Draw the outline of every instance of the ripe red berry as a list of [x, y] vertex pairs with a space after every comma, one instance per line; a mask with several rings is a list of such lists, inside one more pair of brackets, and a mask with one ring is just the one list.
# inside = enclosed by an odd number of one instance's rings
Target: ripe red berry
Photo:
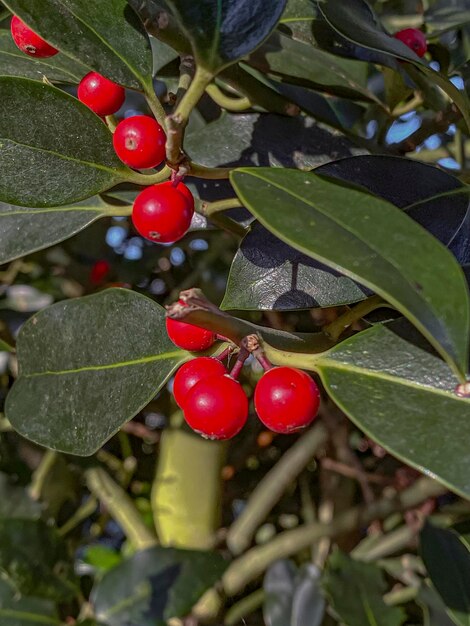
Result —
[[183, 237], [189, 228], [194, 211], [185, 194], [180, 191], [181, 182], [177, 187], [171, 185], [161, 184], [147, 187], [137, 197], [134, 203], [132, 214], [132, 221], [137, 231], [144, 237], [152, 241], [160, 243], [172, 243]]
[[[214, 343], [216, 338], [213, 332], [203, 328], [167, 317], [166, 324], [167, 333], [172, 342], [180, 348], [190, 351], [201, 351], [209, 349]], [[180, 299], [179, 304], [186, 306]]]
[[79, 100], [97, 114], [102, 117], [116, 113], [125, 101], [125, 89], [121, 86], [117, 84], [96, 72], [90, 72], [79, 83], [77, 94]]
[[166, 142], [166, 136], [162, 127], [154, 118], [144, 115], [138, 115], [127, 118], [119, 123], [113, 135], [113, 140], [114, 148], [118, 157], [128, 166], [137, 169], [153, 168], [159, 165], [165, 160], [166, 152], [165, 146]]
[[197, 383], [206, 378], [213, 376], [222, 376], [226, 373], [226, 369], [222, 362], [212, 357], [198, 357], [182, 365], [176, 374], [173, 385], [173, 392], [175, 400], [180, 408], [184, 408], [185, 400], [189, 392]]
[[[191, 209], [193, 212], [195, 205], [194, 198], [189, 188], [183, 183], [179, 182], [176, 187], [177, 190], [184, 195], [185, 199], [186, 198]], [[175, 187], [172, 181], [168, 181], [160, 184], [160, 185], [165, 186], [176, 188]]]
[[58, 53], [59, 51], [48, 43], [33, 31], [21, 20], [17, 16], [13, 16], [10, 27], [12, 37], [17, 47], [23, 52], [31, 56], [39, 58], [46, 58], [51, 57]]
[[91, 269], [89, 277], [90, 281], [93, 285], [100, 285], [108, 275], [111, 269], [111, 267], [108, 261], [104, 259], [100, 259], [94, 263]]
[[398, 31], [393, 36], [398, 39], [415, 52], [419, 57], [423, 57], [427, 50], [427, 44], [425, 36], [420, 30], [413, 28], [409, 28]]
[[245, 424], [248, 416], [248, 399], [240, 384], [228, 375], [219, 376], [205, 378], [196, 384], [189, 392], [185, 400], [184, 413], [186, 421], [191, 428], [206, 438], [213, 439], [229, 439], [238, 434]]
[[301, 370], [288, 367], [276, 367], [266, 372], [256, 386], [254, 397], [255, 409], [260, 419], [266, 427], [275, 432], [285, 434], [294, 432], [310, 424], [317, 415], [320, 402], [320, 395], [318, 387], [311, 377]]

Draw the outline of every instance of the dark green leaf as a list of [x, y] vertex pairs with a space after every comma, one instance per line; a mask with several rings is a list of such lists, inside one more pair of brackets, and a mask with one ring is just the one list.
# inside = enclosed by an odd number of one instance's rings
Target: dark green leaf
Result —
[[275, 27], [286, 5], [286, 0], [206, 0], [202, 3], [191, 0], [167, 0], [168, 5], [173, 9], [191, 41], [196, 59], [199, 65], [209, 72], [215, 74], [225, 67], [248, 55], [263, 42]]
[[87, 107], [71, 96], [54, 87], [27, 79], [12, 77], [0, 77], [0, 168], [2, 172], [0, 183], [0, 200], [12, 204], [37, 207], [56, 206], [78, 201], [101, 192], [126, 179], [131, 172], [120, 161], [114, 153], [111, 134], [103, 122]]
[[468, 290], [464, 274], [455, 259], [442, 244], [394, 206], [365, 192], [314, 174], [295, 170], [262, 168], [246, 169], [232, 171], [231, 181], [241, 201], [259, 221], [275, 235], [296, 249], [346, 275], [380, 294], [411, 320], [457, 371], [464, 375], [467, 371], [469, 319], [470, 308]]
[[61, 623], [58, 617], [54, 603], [50, 601], [34, 597], [29, 597], [18, 594], [16, 590], [3, 580], [0, 580], [0, 623], [4, 626], [60, 626]]
[[429, 575], [433, 584], [443, 601], [454, 622], [462, 626], [467, 626], [470, 622], [470, 553], [467, 545], [460, 540], [459, 536], [455, 531], [436, 527], [427, 521], [422, 531], [420, 538], [421, 554]]
[[117, 83], [136, 89], [151, 85], [152, 69], [152, 56], [148, 36], [134, 10], [128, 5], [127, 0], [114, 0], [105, 4], [83, 0], [6, 0], [5, 5], [35, 31], [60, 50], [62, 54], [95, 70]]
[[415, 346], [381, 325], [376, 326], [346, 340], [320, 357], [312, 357], [312, 362], [318, 370], [328, 393], [362, 431], [396, 457], [419, 470], [431, 475], [454, 491], [466, 497], [470, 496], [470, 457], [467, 442], [470, 437], [470, 423], [468, 419], [470, 401], [454, 394], [455, 380], [446, 364], [434, 355]]
[[0, 520], [0, 568], [4, 578], [16, 589], [18, 593], [58, 601], [71, 599], [77, 593], [73, 572], [73, 565], [67, 554], [66, 547], [55, 530], [40, 520], [10, 518]]
[[364, 48], [368, 48], [412, 63], [432, 81], [447, 93], [461, 111], [469, 129], [470, 127], [470, 107], [469, 100], [465, 93], [459, 90], [450, 82], [446, 76], [432, 69], [409, 48], [404, 44], [384, 31], [369, 5], [363, 0], [351, 0], [346, 3], [339, 3], [335, 0], [325, 0], [319, 4], [319, 9], [331, 27], [344, 37]]
[[451, 620], [446, 611], [445, 606], [436, 591], [426, 582], [421, 585], [416, 601], [421, 607], [423, 611], [423, 626], [454, 626], [455, 622]]
[[424, 17], [426, 28], [430, 30], [433, 39], [438, 37], [450, 30], [458, 29], [470, 23], [470, 7], [467, 2], [454, 5], [446, 3], [436, 3], [427, 10]]
[[376, 565], [363, 563], [355, 560], [336, 549], [329, 557], [323, 578], [323, 587], [334, 611], [346, 626], [400, 626], [404, 621], [405, 615], [402, 609], [387, 606], [381, 597], [387, 589], [382, 572]]
[[109, 626], [128, 626], [133, 623], [142, 626], [162, 626], [169, 618], [185, 616], [206, 590], [216, 582], [225, 570], [226, 563], [218, 554], [165, 548], [153, 548], [138, 553], [106, 574], [93, 590], [92, 599], [98, 621]]
[[0, 352], [8, 352], [12, 353], [15, 352], [15, 347], [9, 344], [5, 341], [1, 339], [0, 340]]
[[0, 30], [0, 75], [7, 76], [16, 76], [25, 77], [41, 81], [44, 77], [51, 82], [71, 83], [77, 84], [85, 74], [89, 71], [88, 68], [79, 62], [60, 54], [50, 58], [40, 59], [29, 56], [20, 51], [13, 41], [10, 32], [6, 30]]
[[150, 299], [133, 292], [120, 289], [110, 289], [94, 295], [58, 303], [32, 317], [21, 329], [17, 344], [19, 375], [6, 401], [6, 413], [13, 427], [24, 436], [44, 446], [79, 455], [90, 455], [144, 407], [164, 384], [176, 367], [187, 358], [187, 353], [176, 348], [168, 338], [165, 327], [165, 311]]
[[0, 473], [0, 518], [24, 518], [39, 519], [41, 515], [41, 505], [37, 502], [32, 500], [24, 488], [13, 484], [11, 479], [7, 474]]
[[0, 264], [4, 263], [41, 249], [51, 246], [68, 238], [82, 230], [100, 217], [113, 215], [113, 209], [97, 196], [74, 205], [50, 208], [29, 208], [0, 203]]

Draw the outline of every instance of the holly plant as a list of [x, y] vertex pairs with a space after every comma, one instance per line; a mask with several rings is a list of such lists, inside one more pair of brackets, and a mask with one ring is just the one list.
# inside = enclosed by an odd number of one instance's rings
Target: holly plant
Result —
[[470, 385], [468, 358], [470, 323], [470, 168], [467, 156], [470, 138], [470, 4], [463, 0], [181, 0], [1, 0], [0, 5], [0, 266], [0, 622], [2, 626], [196, 626], [204, 624], [286, 626], [461, 626], [470, 622]]

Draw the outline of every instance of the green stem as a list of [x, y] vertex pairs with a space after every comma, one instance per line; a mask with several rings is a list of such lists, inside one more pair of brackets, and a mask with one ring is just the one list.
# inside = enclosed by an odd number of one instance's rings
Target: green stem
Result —
[[80, 524], [86, 520], [95, 512], [98, 502], [96, 498], [92, 496], [87, 499], [76, 511], [58, 530], [59, 535], [64, 536], [66, 535], [74, 529]]
[[384, 602], [389, 606], [393, 606], [407, 603], [415, 599], [419, 591], [419, 587], [415, 586], [411, 586], [409, 587], [405, 587], [396, 591], [392, 591], [384, 595], [383, 598]]
[[358, 545], [352, 550], [351, 555], [355, 558], [362, 561], [369, 562], [386, 557], [407, 547], [416, 535], [417, 531], [408, 525], [403, 525], [397, 529], [386, 534], [379, 538], [371, 547]]
[[145, 86], [144, 93], [147, 103], [151, 111], [158, 122], [165, 129], [165, 122], [166, 114], [164, 109], [154, 90], [152, 82]]
[[191, 112], [196, 106], [203, 95], [207, 87], [213, 78], [212, 73], [206, 71], [202, 67], [198, 66], [193, 79], [186, 92], [182, 98], [173, 115], [173, 117], [178, 118], [180, 124], [185, 126], [189, 118]]
[[218, 227], [240, 238], [242, 238], [247, 234], [248, 230], [241, 224], [229, 217], [225, 215], [220, 214], [213, 214], [210, 219], [213, 224]]
[[29, 494], [32, 499], [36, 500], [40, 500], [42, 496], [43, 488], [48, 476], [56, 462], [58, 456], [57, 453], [51, 450], [47, 450], [44, 454], [40, 463], [33, 475], [30, 487], [29, 488]]
[[156, 184], [166, 181], [169, 177], [171, 173], [171, 169], [167, 165], [161, 170], [153, 174], [143, 174], [130, 169], [127, 173], [127, 181], [135, 184], [140, 185], [146, 186]]
[[318, 450], [326, 441], [328, 437], [327, 429], [320, 422], [303, 435], [282, 457], [258, 484], [252, 493], [243, 511], [230, 527], [227, 536], [227, 544], [232, 553], [237, 555], [243, 552], [250, 544], [257, 529], [262, 523], [288, 488], [304, 469], [315, 455]]
[[87, 470], [85, 474], [87, 485], [90, 491], [106, 508], [115, 521], [120, 525], [127, 538], [136, 550], [142, 550], [157, 545], [157, 537], [147, 525], [143, 521], [132, 500], [126, 492], [101, 468], [96, 467]]
[[130, 216], [132, 213], [133, 207], [132, 205], [122, 206], [119, 207], [110, 205], [108, 207], [108, 212], [109, 216], [113, 217], [126, 216]]
[[323, 327], [322, 331], [335, 342], [336, 342], [344, 331], [355, 322], [361, 319], [371, 312], [381, 307], [392, 306], [387, 303], [378, 295], [375, 295], [370, 297], [351, 308], [346, 312], [328, 325]]
[[216, 213], [230, 209], [243, 207], [243, 205], [238, 198], [230, 198], [226, 199], [212, 202], [202, 202], [201, 207], [199, 213], [204, 216], [209, 217]]
[[237, 626], [244, 618], [257, 610], [263, 605], [265, 597], [265, 593], [263, 589], [259, 589], [246, 597], [245, 597], [231, 607], [226, 613], [224, 621], [224, 626]]
[[205, 90], [214, 102], [224, 109], [235, 112], [242, 112], [253, 107], [252, 103], [248, 97], [232, 97], [228, 96], [214, 83], [207, 85]]
[[231, 171], [232, 171], [236, 168], [211, 168], [207, 167], [191, 162], [188, 163], [189, 171], [189, 175], [204, 179], [220, 180], [221, 179], [228, 179]]
[[234, 561], [227, 569], [222, 579], [224, 590], [229, 597], [241, 592], [245, 586], [260, 576], [273, 561], [289, 557], [298, 553], [323, 537], [335, 537], [367, 524], [376, 519], [383, 519], [396, 511], [400, 511], [412, 508], [431, 497], [441, 495], [446, 492], [446, 488], [431, 479], [425, 478], [420, 478], [408, 489], [391, 497], [385, 497], [372, 503], [366, 507], [354, 507], [337, 516], [330, 524], [315, 523], [302, 526], [293, 530], [286, 531], [278, 535], [268, 544], [255, 547]]

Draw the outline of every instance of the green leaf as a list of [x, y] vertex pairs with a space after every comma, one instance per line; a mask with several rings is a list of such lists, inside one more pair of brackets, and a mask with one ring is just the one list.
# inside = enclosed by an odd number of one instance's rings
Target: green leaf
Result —
[[6, 414], [13, 427], [26, 438], [47, 447], [82, 456], [91, 455], [127, 421], [136, 415], [156, 394], [179, 364], [188, 358], [188, 354], [176, 348], [166, 335], [164, 309], [149, 299], [136, 293], [121, 289], [109, 289], [95, 295], [57, 303], [33, 316], [20, 330], [17, 345], [19, 376], [6, 400]]
[[101, 217], [113, 215], [116, 211], [96, 196], [85, 201], [68, 206], [44, 208], [18, 207], [14, 205], [0, 203], [0, 265], [7, 262], [58, 243], [74, 235]]
[[6, 474], [0, 472], [0, 518], [8, 518], [39, 519], [41, 515], [41, 507], [40, 503], [32, 499], [24, 488], [13, 484], [10, 477]]
[[37, 80], [42, 81], [44, 77], [51, 82], [68, 83], [77, 84], [85, 74], [89, 71], [87, 67], [80, 63], [61, 54], [55, 55], [54, 57], [43, 59], [35, 58], [27, 55], [20, 51], [13, 41], [9, 30], [2, 29], [0, 32], [0, 75], [24, 77]]
[[387, 589], [382, 572], [376, 565], [356, 561], [347, 555], [336, 549], [329, 557], [323, 578], [323, 587], [334, 611], [346, 626], [399, 626], [405, 621], [405, 615], [402, 609], [387, 606], [383, 600], [382, 596]]
[[413, 64], [444, 91], [455, 103], [460, 110], [470, 130], [470, 101], [464, 92], [460, 91], [450, 82], [446, 76], [432, 69], [409, 48], [404, 44], [384, 31], [369, 5], [363, 0], [348, 0], [347, 4], [339, 3], [335, 0], [324, 0], [318, 5], [322, 14], [332, 28], [336, 30], [339, 34], [362, 47], [377, 51], [409, 62]]
[[48, 600], [21, 595], [5, 581], [0, 580], [0, 621], [3, 626], [60, 626], [61, 623], [58, 617], [54, 603]]
[[56, 531], [41, 520], [10, 518], [0, 520], [0, 568], [3, 577], [15, 588], [18, 593], [58, 601], [70, 600], [76, 593], [78, 589], [75, 584], [72, 561], [68, 557], [66, 547]]
[[127, 0], [114, 0], [104, 3], [85, 0], [13, 0], [6, 0], [5, 5], [16, 14], [32, 29], [60, 50], [61, 54], [81, 63], [114, 81], [130, 88], [137, 89], [151, 85], [152, 69], [152, 54], [148, 36], [134, 10], [128, 5]]
[[454, 626], [455, 622], [451, 620], [447, 613], [444, 605], [440, 597], [426, 580], [421, 586], [416, 601], [421, 607], [423, 611], [423, 626]]
[[468, 546], [454, 530], [439, 528], [427, 522], [421, 531], [420, 540], [421, 555], [432, 582], [444, 603], [453, 621], [460, 626], [467, 626], [470, 622], [470, 554]]
[[329, 395], [359, 428], [393, 455], [422, 472], [429, 474], [455, 492], [467, 498], [470, 494], [470, 459], [467, 442], [470, 437], [470, 423], [468, 419], [470, 400], [458, 396], [454, 393], [455, 381], [450, 370], [442, 360], [406, 341], [384, 326], [378, 325], [350, 338], [322, 355], [312, 358], [312, 364], [318, 371]]
[[95, 587], [92, 593], [92, 601], [98, 621], [109, 626], [127, 626], [132, 623], [141, 626], [163, 626], [169, 618], [186, 616], [205, 591], [211, 587], [222, 575], [227, 565], [220, 555], [214, 553], [190, 551], [167, 548], [153, 548], [139, 552], [107, 573]]
[[75, 98], [54, 87], [27, 79], [15, 77], [0, 77], [0, 168], [2, 172], [0, 183], [0, 200], [11, 204], [36, 207], [56, 206], [78, 201], [103, 191], [127, 179], [133, 173], [125, 167], [114, 153], [111, 134], [103, 122], [89, 109]]
[[106, 572], [120, 564], [122, 561], [122, 557], [120, 553], [105, 545], [92, 545], [87, 548], [83, 557], [85, 563], [93, 567], [94, 570], [100, 573]]
[[277, 24], [286, 5], [286, 0], [205, 0], [205, 2], [194, 2], [194, 0], [167, 0], [167, 4], [171, 7], [181, 23], [191, 42], [197, 63], [208, 72], [216, 74], [225, 67], [248, 55], [265, 40]]
[[452, 367], [462, 375], [466, 373], [470, 323], [469, 316], [470, 306], [466, 279], [456, 260], [444, 246], [402, 212], [392, 205], [363, 191], [314, 174], [295, 170], [262, 168], [254, 169], [244, 168], [231, 172], [231, 180], [237, 194], [243, 203], [264, 226], [279, 238], [301, 252], [343, 273], [378, 293], [408, 317], [446, 359]]

